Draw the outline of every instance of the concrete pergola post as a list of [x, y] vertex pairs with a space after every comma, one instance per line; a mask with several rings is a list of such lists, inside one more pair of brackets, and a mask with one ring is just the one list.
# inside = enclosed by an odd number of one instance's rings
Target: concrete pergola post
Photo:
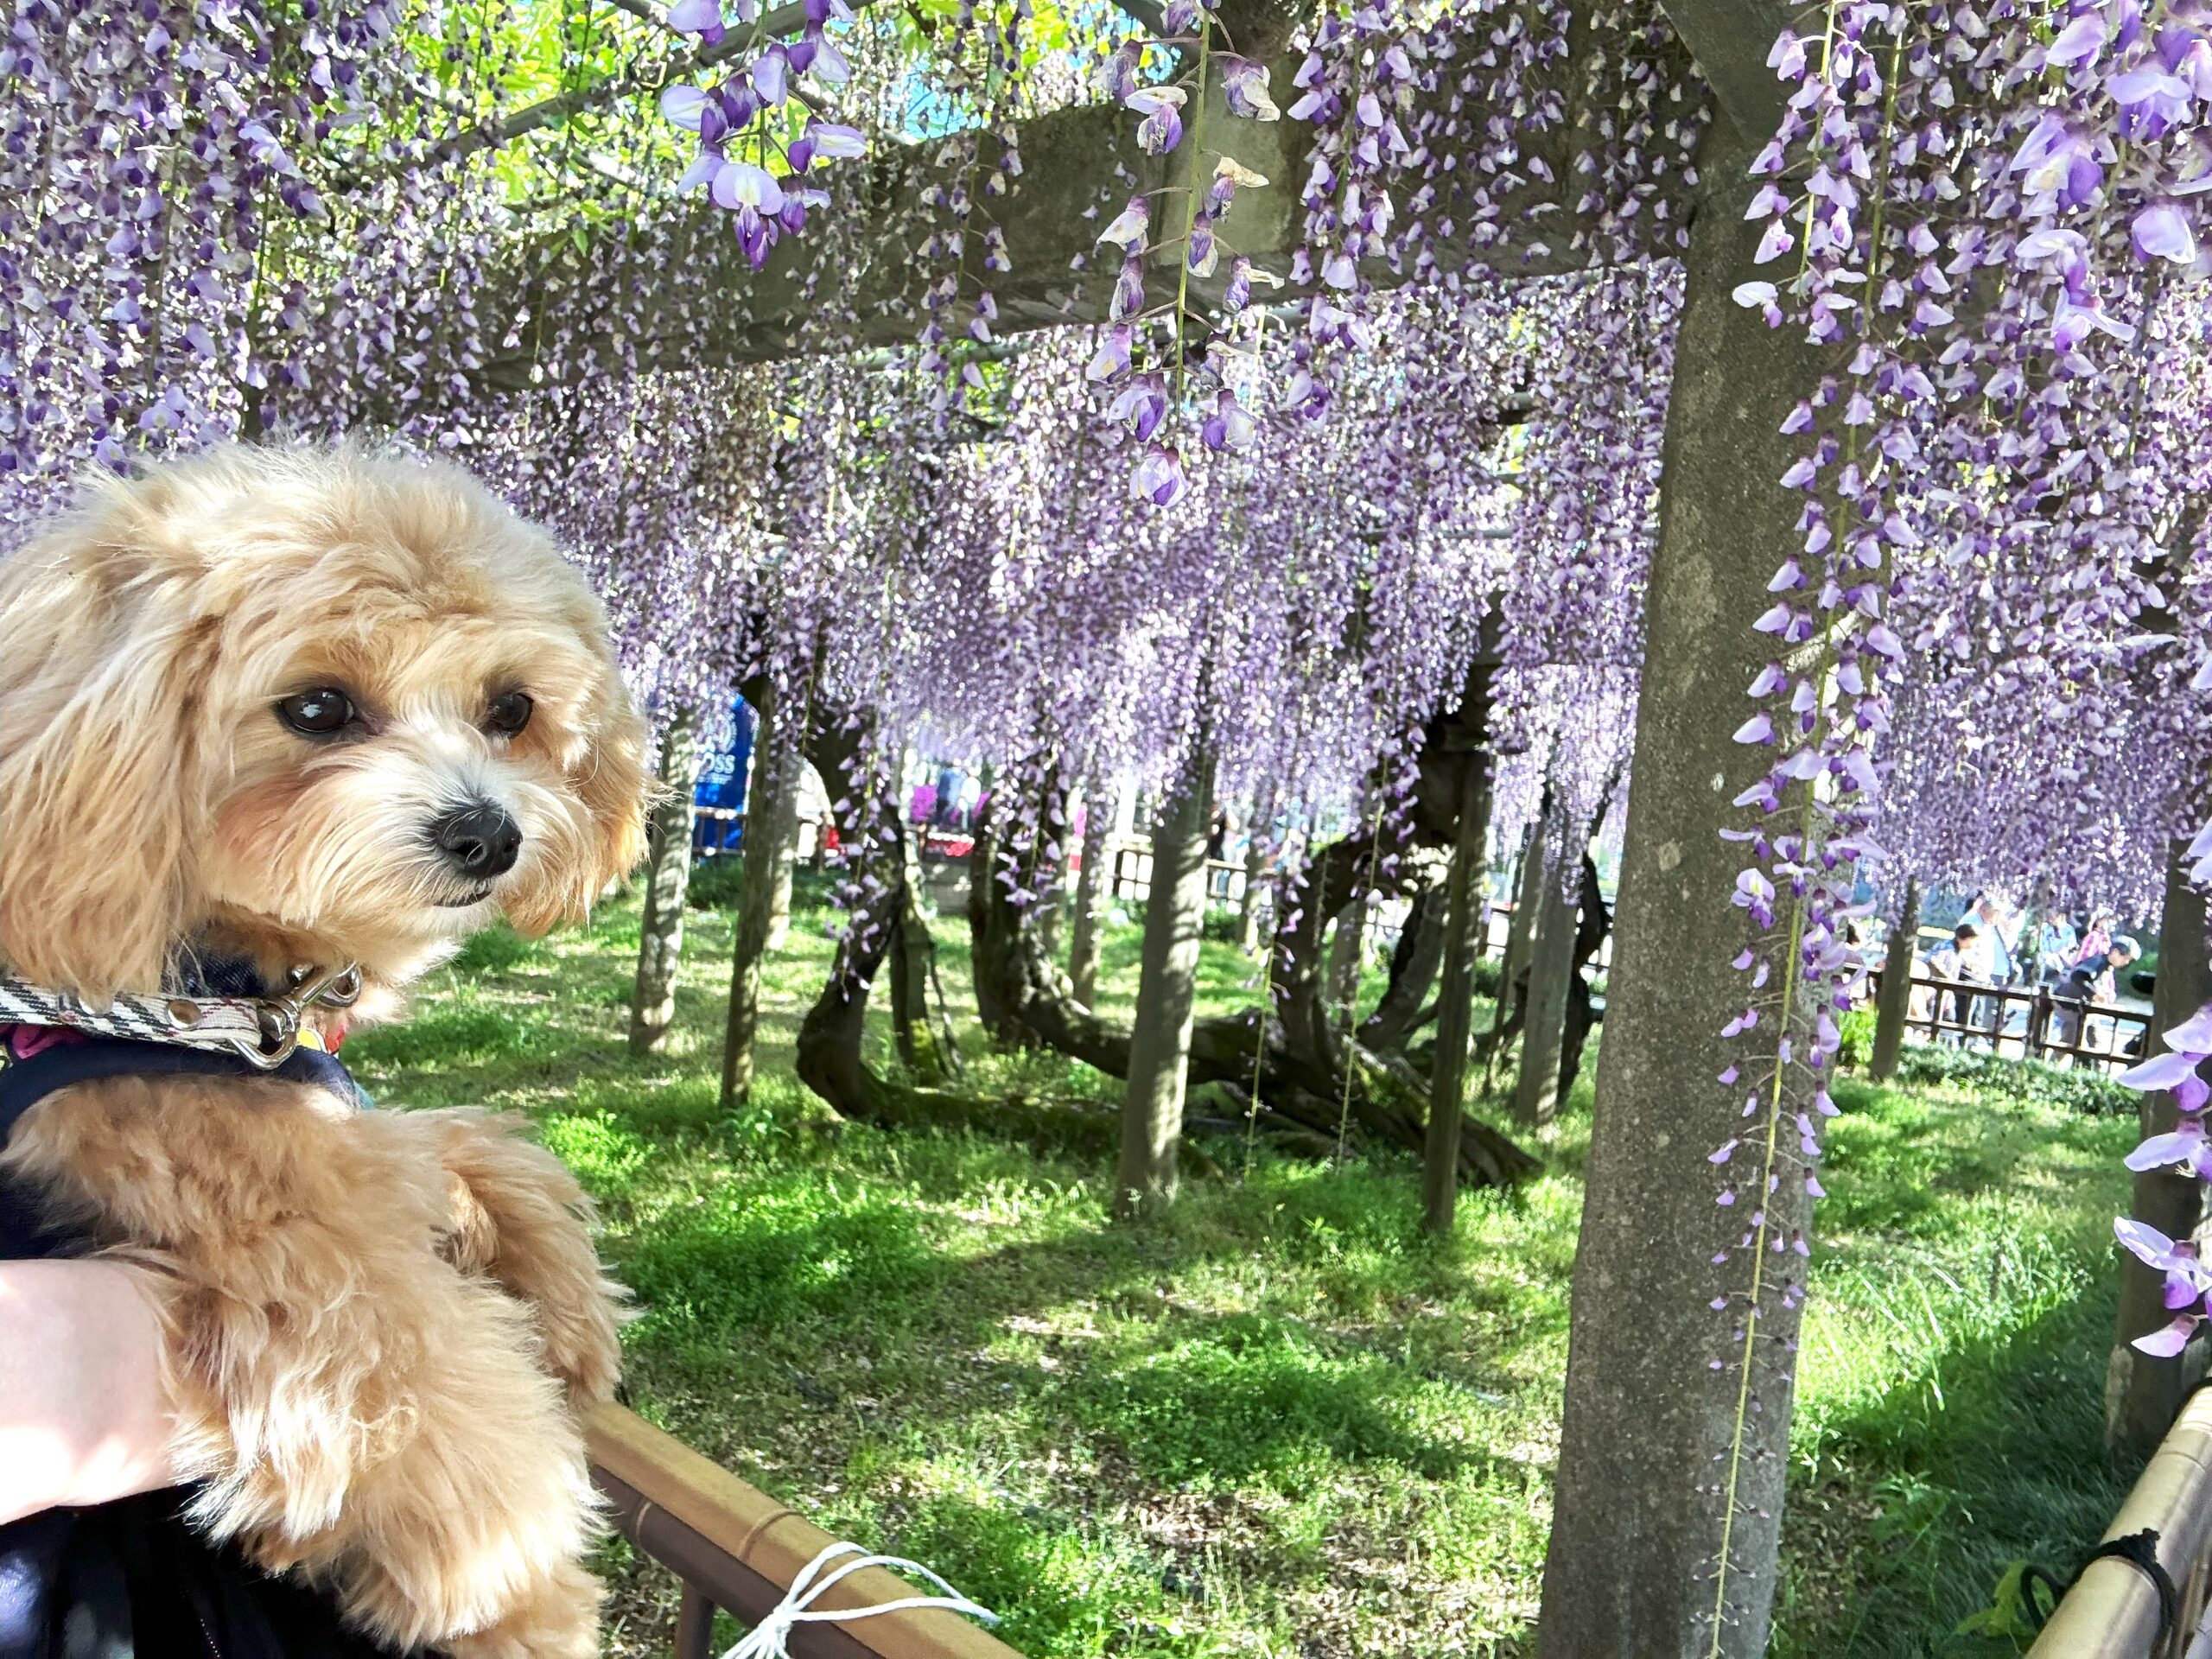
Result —
[[[1771, 602], [1766, 581], [1793, 547], [1800, 499], [1777, 484], [1802, 442], [1780, 430], [1795, 404], [1842, 360], [1733, 302], [1733, 287], [1762, 273], [1743, 226], [1751, 161], [1772, 129], [1721, 117], [1705, 140], [1665, 440], [1659, 536], [1650, 574], [1633, 774], [1584, 1208], [1573, 1280], [1567, 1388], [1537, 1647], [1541, 1659], [1751, 1659], [1765, 1653], [1778, 1560], [1797, 1315], [1774, 1305], [1760, 1319], [1725, 1601], [1715, 1594], [1725, 1504], [1716, 1489], [1739, 1408], [1731, 1323], [1708, 1304], [1741, 1288], [1741, 1274], [1709, 1261], [1736, 1236], [1726, 1229], [1706, 1154], [1738, 1132], [1741, 1101], [1715, 1082], [1734, 1056], [1719, 1030], [1743, 993], [1731, 959], [1745, 943], [1745, 919], [1729, 903], [1741, 850], [1719, 838], [1748, 764], [1732, 736], [1769, 643], [1751, 625]], [[1802, 1221], [1802, 1198], [1783, 1190], [1772, 1201], [1786, 1224]]]

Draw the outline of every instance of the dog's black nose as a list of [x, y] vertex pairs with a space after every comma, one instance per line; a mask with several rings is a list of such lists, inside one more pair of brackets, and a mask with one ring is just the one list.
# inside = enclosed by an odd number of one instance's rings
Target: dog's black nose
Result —
[[488, 880], [511, 869], [516, 862], [522, 840], [521, 828], [503, 807], [480, 800], [441, 816], [430, 827], [430, 839], [456, 871], [474, 880]]

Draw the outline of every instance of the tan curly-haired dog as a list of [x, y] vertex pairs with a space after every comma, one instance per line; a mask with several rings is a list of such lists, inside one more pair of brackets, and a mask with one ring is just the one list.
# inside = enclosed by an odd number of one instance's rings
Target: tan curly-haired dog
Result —
[[[90, 486], [75, 512], [0, 566], [0, 960], [15, 976], [101, 1003], [113, 992], [156, 992], [180, 952], [247, 959], [275, 987], [292, 970], [359, 963], [365, 984], [356, 1018], [391, 1014], [405, 983], [499, 915], [532, 932], [575, 915], [641, 849], [643, 733], [611, 658], [601, 607], [545, 537], [455, 468], [356, 451], [234, 448]], [[600, 1589], [579, 1564], [593, 1530], [593, 1499], [574, 1403], [608, 1396], [619, 1370], [614, 1314], [574, 1179], [501, 1121], [473, 1112], [347, 1112], [326, 1090], [273, 1078], [174, 1076], [79, 1083], [29, 1109], [0, 1161], [97, 1242], [161, 1271], [171, 1326], [181, 1467], [205, 1484], [196, 1517], [270, 1571], [294, 1570], [334, 1592], [349, 1619], [385, 1642], [480, 1656], [594, 1654]]]

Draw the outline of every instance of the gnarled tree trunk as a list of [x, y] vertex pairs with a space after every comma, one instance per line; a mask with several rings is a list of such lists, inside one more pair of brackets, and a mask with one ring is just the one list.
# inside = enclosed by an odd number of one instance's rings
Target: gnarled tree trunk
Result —
[[1596, 862], [1586, 850], [1581, 861], [1580, 906], [1569, 974], [1567, 982], [1567, 996], [1562, 1034], [1557, 1098], [1564, 1103], [1578, 1079], [1587, 1040], [1598, 1020], [1593, 994], [1586, 973], [1611, 930], [1611, 912], [1603, 898]]
[[1549, 1122], [1555, 1116], [1560, 1095], [1560, 1072], [1570, 979], [1574, 977], [1574, 946], [1578, 906], [1566, 888], [1564, 870], [1546, 870], [1539, 885], [1529, 958], [1528, 988], [1524, 1007], [1522, 1062], [1515, 1094], [1514, 1116], [1522, 1125], [1532, 1127]]
[[[1382, 868], [1386, 892], [1427, 875], [1417, 854], [1448, 845], [1454, 833], [1465, 766], [1479, 744], [1446, 749], [1444, 728], [1462, 718], [1457, 715], [1433, 727], [1410, 817], [1412, 842], [1394, 843], [1395, 863], [1376, 861], [1373, 841], [1363, 835], [1320, 849], [1280, 896], [1268, 977], [1273, 1007], [1263, 1029], [1256, 1011], [1196, 1022], [1190, 1040], [1189, 1079], [1249, 1090], [1257, 1070], [1261, 1099], [1258, 1127], [1300, 1144], [1333, 1143], [1341, 1116], [1362, 1140], [1424, 1151], [1429, 1109], [1427, 1081], [1392, 1046], [1375, 1046], [1363, 1029], [1347, 1052], [1342, 1021], [1326, 1003], [1321, 945], [1331, 919], [1350, 905], [1372, 864]], [[971, 890], [970, 920], [979, 1006], [988, 1004], [996, 1020], [1113, 1076], [1127, 1077], [1131, 1033], [1079, 1006], [999, 883], [978, 880]], [[1536, 1173], [1538, 1162], [1480, 1120], [1462, 1116], [1459, 1179], [1471, 1185], [1509, 1185]], [[1466, 720], [1488, 709], [1487, 695], [1470, 692]]]
[[[1474, 950], [1482, 918], [1491, 799], [1490, 758], [1486, 748], [1471, 753], [1465, 771], [1458, 824], [1446, 887], [1443, 933], [1443, 982], [1438, 1004], [1438, 1035], [1430, 1075], [1430, 1109], [1426, 1128], [1423, 1168], [1424, 1221], [1430, 1231], [1446, 1236], [1452, 1230], [1456, 1204], [1463, 1098], [1472, 1017]], [[1409, 916], [1402, 940], [1415, 934], [1414, 918]]]

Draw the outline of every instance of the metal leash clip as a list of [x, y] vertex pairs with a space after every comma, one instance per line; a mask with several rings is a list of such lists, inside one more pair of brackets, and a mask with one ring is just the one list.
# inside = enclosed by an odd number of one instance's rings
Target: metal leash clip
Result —
[[258, 1070], [275, 1070], [290, 1058], [298, 1046], [302, 1020], [308, 1009], [318, 1004], [340, 1008], [351, 1006], [361, 994], [362, 976], [357, 965], [350, 963], [342, 968], [317, 971], [307, 967], [296, 967], [289, 972], [293, 988], [284, 995], [260, 1000], [257, 1011], [262, 1031], [259, 1044], [245, 1038], [232, 1038], [232, 1046]]

